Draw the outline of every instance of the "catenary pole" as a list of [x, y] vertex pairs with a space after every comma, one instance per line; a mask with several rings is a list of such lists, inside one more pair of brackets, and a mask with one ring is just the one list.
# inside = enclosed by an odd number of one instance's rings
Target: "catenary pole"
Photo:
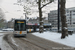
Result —
[[58, 33], [60, 29], [60, 0], [58, 0]]

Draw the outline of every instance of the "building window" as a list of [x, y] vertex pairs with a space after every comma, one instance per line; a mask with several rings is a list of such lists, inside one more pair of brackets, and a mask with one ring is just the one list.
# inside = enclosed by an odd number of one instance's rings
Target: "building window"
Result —
[[75, 15], [74, 13], [73, 15]]
[[66, 15], [69, 16], [69, 14]]
[[72, 23], [75, 24], [75, 22]]
[[68, 21], [70, 21], [69, 19]]
[[67, 13], [69, 13], [69, 10], [66, 10]]
[[75, 12], [75, 10], [72, 11]]

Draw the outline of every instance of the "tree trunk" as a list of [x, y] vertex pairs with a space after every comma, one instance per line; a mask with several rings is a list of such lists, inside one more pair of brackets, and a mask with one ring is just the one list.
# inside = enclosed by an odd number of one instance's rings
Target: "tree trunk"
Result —
[[39, 0], [38, 3], [39, 15], [39, 25], [40, 23], [39, 32], [42, 33], [43, 31], [43, 26], [42, 15], [42, 11], [41, 4], [41, 0]]
[[61, 9], [60, 7], [61, 10], [60, 9], [61, 12], [61, 18], [62, 30], [62, 34], [61, 39], [66, 38], [64, 37], [68, 36], [68, 33], [66, 21], [66, 17], [65, 13], [66, 15], [65, 10], [65, 5], [66, 1], [65, 0], [61, 0], [61, 4], [60, 2], [61, 6]]

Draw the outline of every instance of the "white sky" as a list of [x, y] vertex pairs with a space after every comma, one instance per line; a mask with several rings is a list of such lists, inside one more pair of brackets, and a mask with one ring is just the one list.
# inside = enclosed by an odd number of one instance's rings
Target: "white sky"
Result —
[[[23, 10], [20, 9], [24, 9], [23, 8], [22, 6], [14, 5], [14, 3], [18, 2], [15, 0], [2, 0], [2, 2], [0, 6], [5, 14], [5, 19], [10, 20], [12, 18], [21, 18], [19, 17], [23, 16]], [[17, 11], [20, 10], [21, 10], [22, 11]]]
[[[13, 3], [16, 3], [17, 2], [17, 0], [0, 0], [0, 6], [5, 14], [5, 18], [6, 20], [10, 20], [11, 18], [20, 18], [22, 15], [24, 19], [24, 14], [23, 14], [23, 7], [18, 5], [14, 5]], [[55, 2], [48, 5], [47, 7], [44, 7], [44, 9], [46, 11], [46, 13], [49, 13], [50, 12], [50, 10], [54, 10], [54, 9], [57, 9], [57, 3]], [[75, 7], [75, 0], [66, 0], [67, 2], [66, 2], [66, 6], [68, 9], [69, 7]], [[35, 16], [36, 17], [36, 15], [39, 15], [35, 13], [35, 14], [30, 15], [29, 17], [34, 17]], [[47, 17], [47, 14], [44, 14], [44, 16], [46, 16]], [[21, 10], [21, 11], [17, 11], [17, 10]], [[33, 12], [32, 12], [33, 13]], [[36, 15], [35, 14], [36, 14]]]

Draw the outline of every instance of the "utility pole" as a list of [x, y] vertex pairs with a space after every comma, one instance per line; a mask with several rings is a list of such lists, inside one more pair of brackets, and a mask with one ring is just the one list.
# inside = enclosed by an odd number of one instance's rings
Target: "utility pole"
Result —
[[60, 0], [58, 0], [58, 33], [60, 29]]

